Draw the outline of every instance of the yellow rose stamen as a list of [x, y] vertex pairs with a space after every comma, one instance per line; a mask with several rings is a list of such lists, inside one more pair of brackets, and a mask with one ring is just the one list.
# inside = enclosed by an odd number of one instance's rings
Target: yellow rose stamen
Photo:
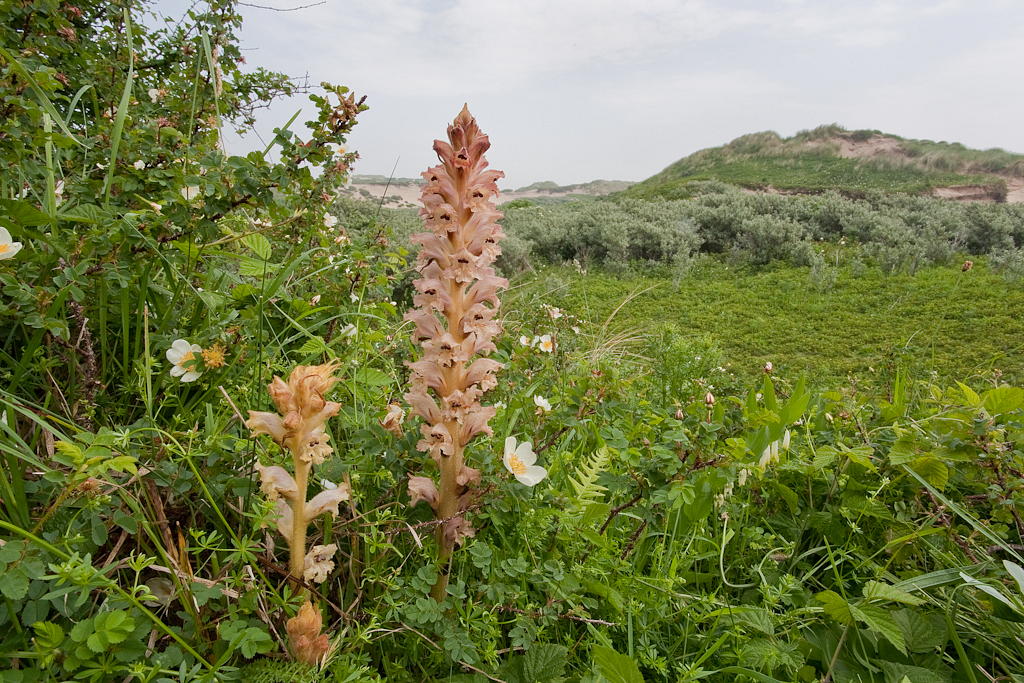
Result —
[[519, 457], [513, 454], [509, 456], [509, 467], [513, 474], [518, 475], [523, 475], [526, 471], [526, 466]]
[[188, 351], [181, 358], [176, 365], [180, 367], [185, 367], [186, 363], [194, 360], [195, 356], [192, 351]]
[[3, 254], [10, 250], [11, 244], [12, 243], [0, 243], [0, 254]]

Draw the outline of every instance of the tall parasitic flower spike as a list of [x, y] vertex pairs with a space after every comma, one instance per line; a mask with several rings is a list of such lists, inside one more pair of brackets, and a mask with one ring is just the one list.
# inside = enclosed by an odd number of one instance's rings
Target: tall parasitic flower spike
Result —
[[[245, 424], [253, 434], [266, 434], [292, 455], [294, 477], [284, 467], [256, 465], [261, 479], [261, 489], [269, 499], [276, 502], [276, 526], [288, 543], [290, 551], [289, 573], [292, 577], [321, 583], [335, 566], [331, 558], [338, 548], [334, 545], [316, 546], [306, 554], [306, 534], [309, 523], [322, 514], [338, 515], [338, 504], [351, 498], [349, 488], [343, 484], [323, 491], [307, 501], [308, 480], [313, 466], [322, 463], [332, 451], [325, 428], [326, 421], [340, 411], [340, 404], [328, 400], [324, 397], [338, 380], [334, 375], [337, 365], [330, 363], [318, 366], [296, 366], [287, 381], [275, 376], [268, 389], [279, 413], [251, 411]], [[327, 635], [320, 634], [321, 618], [318, 610], [308, 599], [297, 616], [286, 624], [293, 654], [297, 660], [310, 664], [322, 663], [329, 647]]]
[[438, 518], [437, 541], [442, 569], [432, 594], [439, 601], [443, 599], [448, 578], [447, 563], [455, 547], [476, 533], [464, 515], [473, 497], [470, 487], [479, 481], [480, 472], [464, 464], [464, 448], [477, 433], [493, 434], [488, 424], [496, 409], [480, 404], [482, 394], [496, 385], [495, 374], [502, 364], [484, 357], [496, 348], [492, 340], [499, 332], [497, 291], [509, 283], [495, 274], [492, 264], [500, 253], [498, 244], [504, 235], [498, 221], [502, 216], [493, 202], [498, 192], [496, 182], [504, 173], [488, 169], [484, 154], [491, 144], [465, 106], [447, 130], [448, 141], [435, 140], [433, 147], [442, 163], [421, 174], [426, 181], [421, 197], [423, 208], [419, 211], [427, 230], [410, 238], [420, 248], [416, 265], [421, 277], [415, 281], [415, 307], [404, 316], [415, 325], [413, 341], [422, 347], [422, 357], [411, 364], [410, 390], [405, 396], [414, 414], [424, 419], [418, 449], [429, 453], [440, 469], [439, 488], [432, 478], [422, 476], [410, 477], [409, 491], [412, 504], [426, 500]]

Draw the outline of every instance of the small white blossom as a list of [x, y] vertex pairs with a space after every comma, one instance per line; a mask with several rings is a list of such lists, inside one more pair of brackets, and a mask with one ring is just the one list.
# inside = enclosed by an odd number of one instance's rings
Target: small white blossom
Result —
[[199, 196], [200, 190], [199, 186], [188, 186], [181, 188], [180, 193], [186, 201], [191, 201]]
[[145, 162], [143, 160], [139, 159], [140, 160], [136, 160], [133, 164], [133, 167], [137, 170], [144, 170], [146, 166]]
[[744, 468], [739, 471], [738, 475], [737, 484], [741, 487], [745, 485], [750, 473], [748, 469]]
[[547, 476], [547, 470], [540, 466], [535, 465], [537, 457], [532, 448], [532, 444], [528, 441], [517, 444], [515, 437], [509, 436], [505, 442], [503, 458], [503, 462], [507, 470], [512, 473], [519, 482], [527, 486], [534, 486]]
[[519, 341], [522, 346], [529, 346], [531, 345], [531, 341], [529, 337], [524, 335], [519, 337]]
[[337, 217], [329, 213], [325, 213], [323, 216], [323, 222], [326, 228], [330, 228], [334, 227], [338, 222]]
[[779, 461], [779, 450], [780, 442], [777, 440], [766, 446], [761, 455], [758, 463], [759, 467], [764, 468], [771, 464], [771, 463]]
[[555, 344], [551, 336], [551, 335], [546, 334], [538, 337], [536, 344], [537, 348], [542, 351], [548, 353], [554, 352]]
[[22, 249], [22, 243], [12, 241], [12, 237], [10, 233], [6, 228], [0, 227], [0, 260], [12, 258]]
[[170, 373], [172, 377], [180, 377], [180, 381], [185, 383], [194, 381], [200, 377], [202, 372], [195, 369], [198, 356], [202, 351], [202, 347], [197, 344], [190, 344], [187, 340], [179, 339], [173, 342], [171, 348], [166, 351], [166, 359], [173, 364]]
[[533, 400], [538, 409], [543, 412], [550, 412], [552, 407], [549, 401], [543, 397], [538, 395], [534, 395]]

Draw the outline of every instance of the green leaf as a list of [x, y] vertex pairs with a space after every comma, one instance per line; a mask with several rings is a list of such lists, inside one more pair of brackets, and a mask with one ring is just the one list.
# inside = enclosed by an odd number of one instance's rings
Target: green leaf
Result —
[[1008, 560], [1004, 560], [1003, 563], [1006, 570], [1015, 580], [1022, 595], [1024, 595], [1024, 568], [1017, 564]]
[[65, 634], [63, 630], [59, 625], [46, 621], [40, 621], [33, 624], [32, 627], [36, 634], [33, 639], [36, 649], [42, 652], [48, 652], [57, 649], [61, 644], [65, 638]]
[[636, 663], [627, 655], [618, 653], [610, 647], [597, 646], [592, 649], [592, 654], [596, 671], [610, 683], [645, 683]]
[[943, 489], [948, 482], [949, 476], [949, 468], [945, 463], [934, 457], [928, 456], [924, 456], [913, 461], [909, 466], [913, 470], [930, 484], [938, 489]]
[[909, 608], [903, 608], [892, 613], [893, 619], [902, 630], [908, 651], [919, 653], [930, 652], [945, 646], [948, 641], [947, 625], [943, 614], [933, 613], [922, 613]]
[[39, 210], [29, 202], [24, 200], [2, 200], [0, 203], [0, 212], [9, 217], [14, 223], [13, 227], [34, 227], [48, 224], [51, 218], [45, 213]]
[[265, 261], [270, 259], [272, 252], [272, 247], [268, 238], [261, 234], [257, 233], [253, 233], [245, 236], [240, 240], [243, 244], [261, 259]]
[[766, 639], [754, 639], [745, 643], [739, 653], [739, 661], [758, 670], [774, 671], [780, 667], [784, 667], [789, 670], [795, 670], [803, 664], [803, 659], [796, 645], [783, 642], [776, 642]]
[[778, 405], [774, 385], [769, 375], [765, 375], [762, 390], [762, 399], [767, 410], [768, 410], [775, 414], [778, 410]]
[[869, 446], [865, 445], [860, 445], [852, 448], [841, 447], [842, 453], [848, 457], [852, 461], [870, 470], [874, 471], [877, 468], [870, 458], [873, 453], [873, 449]]
[[313, 336], [305, 341], [299, 348], [297, 352], [304, 355], [311, 355], [323, 353], [327, 351], [328, 347], [324, 339], [319, 336]]
[[29, 586], [29, 579], [20, 567], [9, 567], [0, 578], [0, 592], [6, 597], [12, 600], [21, 600], [26, 596]]
[[967, 405], [976, 407], [982, 405], [982, 399], [972, 388], [961, 382], [957, 381], [957, 383], [967, 403]]
[[883, 669], [886, 682], [903, 683], [950, 683], [950, 677], [936, 672], [931, 669], [894, 662], [880, 661], [876, 663]]
[[65, 221], [92, 224], [97, 224], [111, 219], [111, 214], [98, 206], [89, 204], [81, 204], [58, 214], [59, 219]]
[[608, 604], [618, 612], [622, 612], [625, 607], [625, 602], [621, 593], [607, 583], [594, 579], [581, 579], [581, 583], [586, 591], [591, 594], [606, 600]]
[[855, 620], [849, 604], [841, 595], [831, 590], [826, 590], [816, 594], [815, 598], [823, 604], [825, 614], [839, 623], [848, 626], [853, 625]]
[[766, 609], [750, 606], [741, 606], [715, 610], [705, 615], [704, 619], [717, 619], [719, 624], [732, 626], [736, 625], [748, 627], [767, 635], [773, 635], [775, 631], [772, 615]]
[[248, 627], [242, 633], [237, 644], [244, 657], [250, 659], [257, 654], [267, 653], [274, 649], [274, 642], [270, 635], [262, 629], [255, 627]]
[[779, 419], [783, 425], [789, 425], [796, 421], [805, 411], [810, 401], [811, 395], [805, 388], [805, 382], [802, 377], [794, 389], [793, 393], [781, 409], [779, 413]]
[[258, 278], [263, 278], [264, 276], [273, 274], [281, 268], [281, 265], [262, 260], [259, 260], [247, 257], [239, 257], [239, 272], [242, 276]]
[[370, 386], [385, 386], [391, 384], [392, 380], [390, 376], [381, 371], [374, 368], [364, 366], [357, 371], [354, 375], [354, 380]]
[[15, 540], [8, 542], [0, 547], [0, 564], [7, 564], [19, 559], [22, 553], [25, 549], [25, 542]]
[[888, 454], [888, 458], [890, 463], [895, 465], [909, 463], [918, 457], [918, 443], [912, 434], [901, 434], [897, 431], [898, 437], [891, 448]]
[[1001, 386], [985, 392], [982, 398], [982, 403], [987, 411], [992, 414], [1004, 414], [1013, 412], [1024, 407], [1024, 389], [1017, 387], [1005, 386]]
[[880, 606], [874, 605], [861, 605], [851, 610], [857, 620], [865, 625], [872, 631], [880, 635], [890, 642], [893, 646], [903, 654], [906, 654], [906, 646], [901, 628], [893, 619], [887, 610]]
[[914, 606], [922, 604], [924, 600], [908, 592], [888, 584], [875, 581], [869, 581], [864, 585], [863, 592], [864, 597], [869, 601], [874, 600], [894, 602]]
[[553, 682], [561, 680], [566, 665], [568, 649], [559, 645], [540, 643], [535, 643], [522, 655], [511, 658], [502, 672], [502, 677], [511, 683], [533, 683], [537, 681]]

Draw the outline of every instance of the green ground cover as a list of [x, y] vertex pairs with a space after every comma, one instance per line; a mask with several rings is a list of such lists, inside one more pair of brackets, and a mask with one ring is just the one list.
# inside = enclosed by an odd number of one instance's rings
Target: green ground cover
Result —
[[839, 268], [830, 287], [815, 286], [809, 268], [781, 265], [765, 269], [738, 268], [707, 258], [684, 279], [654, 272], [624, 276], [590, 271], [585, 276], [567, 268], [545, 270], [541, 276], [555, 292], [558, 304], [594, 320], [605, 320], [631, 292], [642, 292], [616, 313], [614, 324], [626, 329], [642, 331], [670, 322], [682, 335], [711, 338], [740, 375], [747, 375], [769, 361], [794, 373], [806, 373], [819, 384], [841, 383], [851, 376], [865, 384], [875, 384], [902, 363], [920, 377], [933, 375], [944, 380], [988, 376], [995, 367], [1014, 382], [1024, 377], [1024, 289], [990, 272], [981, 263], [966, 273], [958, 266], [928, 267], [913, 275], [885, 274], [874, 268]]

